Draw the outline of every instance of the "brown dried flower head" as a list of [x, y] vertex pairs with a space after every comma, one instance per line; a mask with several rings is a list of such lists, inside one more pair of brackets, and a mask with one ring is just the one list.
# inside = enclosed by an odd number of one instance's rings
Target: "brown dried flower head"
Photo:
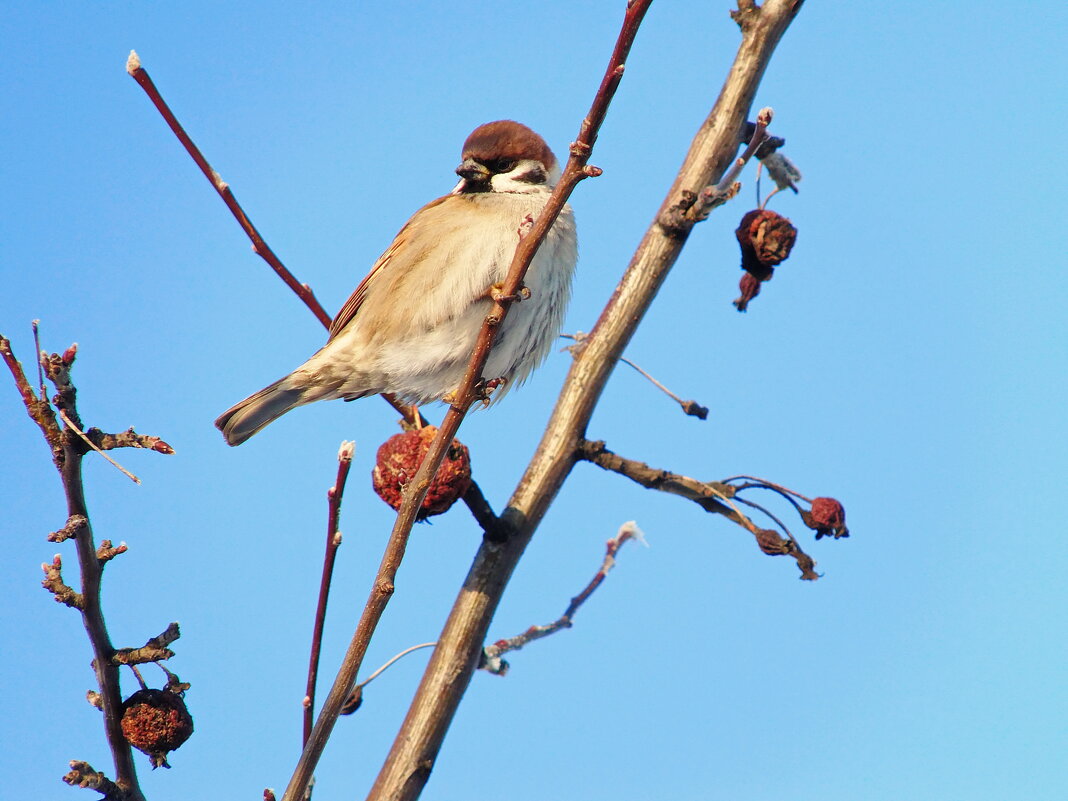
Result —
[[836, 539], [850, 536], [845, 521], [845, 511], [843, 506], [838, 500], [828, 497], [818, 497], [812, 500], [811, 511], [802, 512], [802, 517], [807, 527], [816, 530], [816, 540], [826, 536], [832, 536]]
[[170, 767], [166, 759], [168, 752], [179, 748], [193, 733], [193, 720], [180, 694], [168, 690], [152, 689], [143, 689], [134, 693], [124, 702], [121, 726], [124, 736], [130, 744], [148, 755], [153, 768]]
[[[372, 477], [374, 490], [391, 508], [400, 509], [405, 485], [414, 478], [437, 432], [435, 426], [427, 426], [391, 436], [378, 450]], [[446, 512], [467, 491], [471, 482], [471, 468], [468, 448], [457, 440], [453, 440], [452, 446], [446, 454], [430, 486], [417, 516], [419, 520]]]
[[748, 212], [743, 216], [736, 233], [742, 254], [742, 268], [760, 281], [769, 281], [773, 274], [773, 268], [788, 257], [796, 240], [797, 230], [788, 219], [772, 211], [756, 209]]

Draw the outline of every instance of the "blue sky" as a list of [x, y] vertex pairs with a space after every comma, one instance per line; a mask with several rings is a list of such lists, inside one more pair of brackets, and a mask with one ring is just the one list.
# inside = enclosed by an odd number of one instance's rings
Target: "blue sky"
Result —
[[[810, 1], [780, 46], [756, 101], [777, 111], [773, 127], [804, 174], [800, 192], [772, 202], [800, 228], [796, 250], [744, 316], [732, 309], [739, 273], [734, 227], [754, 200], [751, 169], [740, 197], [698, 227], [627, 354], [677, 392], [711, 408], [706, 423], [685, 416], [626, 367], [614, 375], [588, 431], [621, 454], [706, 480], [746, 472], [846, 503], [852, 538], [806, 543], [824, 579], [800, 583], [793, 562], [762, 556], [747, 534], [680, 501], [580, 464], [530, 546], [490, 630], [494, 639], [555, 618], [600, 564], [604, 541], [630, 518], [644, 529], [651, 548], [624, 547], [617, 568], [568, 630], [515, 654], [508, 677], [475, 676], [424, 796], [594, 799], [1058, 799], [1068, 795], [1063, 759], [1066, 742], [1063, 509], [1068, 292], [1061, 133], [1065, 128], [1065, 4], [830, 4]], [[39, 317], [46, 349], [81, 345], [75, 375], [88, 424], [162, 435], [178, 454], [117, 453], [145, 483], [138, 488], [101, 460], [87, 459], [86, 483], [96, 534], [131, 546], [105, 573], [105, 610], [116, 643], [137, 646], [177, 619], [184, 631], [169, 667], [194, 686], [187, 696], [198, 730], [164, 772], [138, 768], [150, 799], [257, 797], [264, 786], [283, 787], [299, 750], [301, 698], [334, 456], [341, 439], [357, 441], [323, 659], [326, 672], [336, 665], [365, 599], [392, 517], [369, 487], [375, 448], [396, 430], [393, 412], [378, 399], [301, 408], [237, 450], [225, 447], [210, 421], [231, 404], [292, 369], [322, 343], [322, 328], [265, 266], [123, 67], [133, 47], [190, 132], [284, 262], [335, 311], [412, 211], [452, 187], [461, 141], [476, 124], [505, 117], [527, 122], [563, 154], [591, 100], [619, 24], [619, 4], [459, 2], [448, 3], [11, 4], [1, 10], [0, 325], [25, 363], [33, 361], [29, 321]], [[40, 589], [38, 565], [58, 549], [44, 538], [65, 521], [62, 492], [45, 447], [8, 380], [0, 376], [2, 578], [0, 774], [11, 798], [89, 797], [58, 782], [71, 758], [111, 771], [97, 713], [82, 700], [93, 679], [80, 621]], [[724, 4], [661, 2], [650, 11], [592, 160], [606, 171], [574, 194], [582, 254], [566, 330], [590, 330], [716, 95], [739, 38]], [[480, 539], [462, 507], [417, 529], [366, 666], [436, 636]], [[569, 363], [557, 353], [524, 388], [462, 428], [482, 490], [499, 510], [526, 465]], [[359, 715], [341, 721], [317, 775], [323, 798], [359, 797], [371, 784], [426, 661], [422, 651], [371, 685]]]

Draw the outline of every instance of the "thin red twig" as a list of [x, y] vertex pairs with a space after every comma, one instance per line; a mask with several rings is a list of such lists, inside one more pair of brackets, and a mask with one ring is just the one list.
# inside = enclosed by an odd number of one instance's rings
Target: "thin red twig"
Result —
[[[238, 202], [229, 186], [211, 166], [169, 107], [140, 61], [135, 51], [131, 51], [126, 68], [131, 77], [140, 85], [185, 149], [220, 196], [252, 243], [254, 252], [262, 258], [281, 279], [302, 301], [325, 328], [329, 330], [332, 319], [319, 302], [308, 284], [299, 281], [271, 249]], [[409, 425], [423, 425], [417, 407], [405, 405], [389, 394], [383, 394], [383, 398], [400, 413]]]
[[510, 664], [501, 658], [503, 654], [520, 649], [532, 641], [546, 637], [562, 629], [571, 627], [573, 618], [576, 612], [602, 583], [610, 570], [614, 567], [616, 554], [626, 541], [634, 539], [644, 544], [644, 536], [633, 520], [623, 524], [615, 536], [607, 541], [604, 559], [598, 571], [583, 590], [571, 599], [567, 609], [558, 619], [547, 625], [533, 625], [520, 634], [510, 638], [498, 640], [483, 649], [479, 667], [497, 675], [506, 675]]
[[329, 328], [332, 319], [315, 297], [309, 286], [298, 281], [269, 247], [237, 201], [229, 186], [211, 166], [202, 153], [186, 132], [160, 93], [149, 75], [142, 66], [136, 51], [131, 51], [126, 67], [128, 73], [142, 88], [196, 164], [215, 189], [252, 242], [254, 252], [261, 256], [290, 289], [295, 292], [325, 327]]
[[328, 492], [328, 522], [322, 575], [313, 629], [311, 648], [303, 717], [304, 722], [302, 745], [306, 744], [311, 732], [314, 716], [314, 702], [326, 610], [337, 550], [341, 542], [339, 530], [339, 519], [343, 493], [353, 457], [355, 442], [346, 441], [341, 444], [338, 454], [338, 468], [335, 482]]

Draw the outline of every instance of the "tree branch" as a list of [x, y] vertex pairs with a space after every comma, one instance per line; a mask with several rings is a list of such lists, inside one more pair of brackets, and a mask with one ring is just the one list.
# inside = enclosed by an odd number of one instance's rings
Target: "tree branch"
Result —
[[634, 539], [645, 544], [644, 535], [633, 520], [621, 525], [616, 535], [607, 541], [605, 555], [598, 571], [582, 591], [572, 598], [564, 614], [548, 625], [533, 625], [520, 634], [510, 638], [498, 640], [492, 644], [484, 647], [478, 667], [496, 675], [505, 675], [509, 669], [509, 663], [501, 658], [503, 654], [520, 649], [531, 642], [545, 637], [572, 626], [573, 617], [578, 610], [603, 582], [609, 571], [614, 567], [616, 554], [627, 540]]
[[469, 509], [476, 521], [484, 531], [485, 535], [492, 539], [499, 539], [505, 534], [501, 530], [500, 521], [476, 482], [472, 480], [462, 499]]
[[117, 663], [112, 660], [116, 653], [107, 630], [100, 601], [102, 571], [107, 559], [101, 559], [94, 541], [82, 481], [82, 460], [87, 448], [71, 428], [60, 429], [56, 418], [57, 412], [80, 428], [82, 424], [76, 408], [76, 390], [69, 377], [76, 352], [74, 345], [62, 354], [40, 355], [39, 362], [56, 389], [55, 411], [45, 398], [37, 398], [30, 387], [7, 339], [0, 335], [0, 352], [12, 373], [30, 417], [37, 423], [52, 451], [54, 461], [60, 474], [68, 506], [68, 524], [48, 537], [55, 542], [74, 538], [81, 574], [81, 592], [76, 594], [81, 602], [77, 605], [93, 651], [93, 667], [100, 690], [98, 697], [104, 720], [105, 734], [113, 756], [116, 778], [114, 783], [82, 762], [72, 763], [72, 771], [64, 778], [69, 783], [101, 790], [106, 798], [124, 801], [145, 801], [138, 782], [131, 748], [121, 730], [122, 700]]
[[405, 551], [410, 531], [429, 486], [467, 411], [478, 399], [483, 370], [498, 329], [519, 292], [525, 274], [536, 252], [573, 190], [582, 179], [599, 175], [601, 171], [587, 163], [609, 105], [622, 77], [626, 58], [651, 0], [631, 0], [610, 60], [589, 112], [581, 124], [577, 140], [571, 145], [570, 156], [560, 179], [532, 227], [519, 242], [506, 278], [481, 329], [464, 377], [419, 469], [407, 488], [368, 600], [332, 688], [283, 797], [283, 801], [296, 801], [301, 797], [343, 705], [352, 689], [371, 637], [394, 590], [394, 580]]
[[[126, 67], [128, 73], [141, 87], [199, 168], [215, 189], [252, 243], [253, 251], [262, 258], [281, 279], [301, 300], [328, 331], [333, 320], [319, 302], [308, 284], [298, 281], [268, 245], [238, 202], [229, 186], [212, 167], [184, 129], [142, 65], [136, 51], [131, 51]], [[389, 394], [382, 394], [383, 398], [400, 413], [408, 424], [421, 425], [422, 421], [417, 407], [405, 405]]]
[[736, 488], [723, 482], [704, 482], [679, 474], [650, 467], [644, 463], [622, 457], [608, 450], [603, 442], [584, 441], [579, 445], [578, 456], [607, 470], [618, 473], [645, 487], [677, 495], [692, 500], [708, 512], [722, 515], [751, 533], [764, 553], [771, 555], [790, 555], [794, 557], [802, 573], [802, 579], [817, 580], [814, 560], [806, 554], [781, 521], [761, 506], [738, 497], [736, 501], [763, 511], [782, 528], [790, 540], [783, 540], [776, 532], [761, 528], [739, 510], [735, 502]]
[[148, 640], [145, 645], [138, 648], [125, 648], [117, 649], [112, 658], [113, 663], [117, 665], [134, 665], [162, 661], [173, 657], [175, 653], [166, 647], [180, 637], [179, 623], [173, 622], [161, 634]]
[[398, 736], [369, 796], [374, 801], [415, 799], [425, 784], [453, 716], [475, 670], [492, 616], [515, 566], [572, 467], [591, 414], [616, 363], [684, 246], [690, 227], [667, 231], [654, 220], [678, 201], [684, 191], [698, 192], [721, 176], [736, 154], [740, 131], [773, 51], [802, 4], [796, 0], [767, 0], [762, 7], [748, 9], [741, 45], [716, 104], [699, 130], [672, 187], [583, 349], [574, 361], [537, 450], [500, 519], [512, 532], [506, 543], [484, 540], [460, 591]]
[[315, 297], [310, 287], [298, 281], [269, 247], [237, 201], [229, 186], [212, 167], [187, 133], [159, 92], [147, 71], [143, 68], [136, 52], [131, 51], [126, 68], [129, 75], [139, 84], [198, 167], [215, 189], [251, 241], [255, 253], [261, 257], [282, 280], [305, 304], [328, 330], [332, 319]]
[[340, 510], [345, 486], [354, 454], [355, 442], [343, 441], [339, 449], [337, 474], [334, 485], [328, 490], [328, 517], [325, 552], [319, 595], [315, 614], [304, 705], [302, 745], [306, 743], [310, 735], [313, 723], [315, 695], [325, 617], [336, 554], [341, 542], [339, 527]]
[[70, 762], [70, 771], [63, 777], [63, 781], [69, 785], [94, 790], [103, 794], [101, 801], [127, 801], [131, 796], [114, 782], [107, 778], [105, 774], [92, 768], [87, 762], [75, 760]]

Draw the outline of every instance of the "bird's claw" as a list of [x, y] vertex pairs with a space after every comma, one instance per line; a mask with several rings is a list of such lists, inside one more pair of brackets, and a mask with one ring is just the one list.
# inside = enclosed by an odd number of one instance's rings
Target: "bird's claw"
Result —
[[493, 379], [481, 381], [476, 388], [476, 400], [482, 403], [482, 408], [486, 408], [490, 405], [494, 391], [507, 383], [507, 378], [503, 377], [499, 377]]
[[491, 286], [487, 293], [488, 297], [495, 302], [518, 302], [529, 299], [531, 295], [530, 289], [524, 285], [521, 285], [516, 293], [512, 294], [503, 294], [503, 283], [496, 283]]

